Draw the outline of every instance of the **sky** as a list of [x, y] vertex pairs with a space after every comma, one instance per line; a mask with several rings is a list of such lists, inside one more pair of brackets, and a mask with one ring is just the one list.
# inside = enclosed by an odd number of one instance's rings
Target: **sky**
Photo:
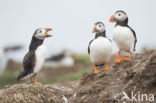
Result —
[[54, 37], [46, 39], [44, 44], [46, 45], [48, 54], [56, 53], [64, 49], [68, 49], [80, 53], [87, 53], [88, 44], [90, 40], [94, 38], [94, 34], [92, 34], [93, 23], [100, 21], [104, 23], [106, 27], [106, 34], [108, 38], [112, 39], [112, 31], [115, 24], [109, 22], [109, 19], [114, 12], [118, 10], [124, 10], [127, 14], [129, 18], [129, 25], [135, 30], [138, 40], [136, 48], [139, 52], [143, 46], [152, 47], [156, 46], [156, 32], [155, 34], [156, 26], [156, 0], [0, 0], [0, 30], [1, 34], [0, 41], [0, 47], [2, 48], [6, 46], [11, 45], [19, 44], [24, 45], [25, 48], [24, 53], [26, 53], [34, 31], [38, 28], [43, 27], [48, 27], [52, 28], [51, 35], [52, 33]]

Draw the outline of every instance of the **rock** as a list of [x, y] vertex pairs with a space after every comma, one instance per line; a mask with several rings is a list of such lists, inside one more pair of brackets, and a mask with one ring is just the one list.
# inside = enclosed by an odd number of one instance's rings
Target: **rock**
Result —
[[42, 88], [31, 84], [16, 84], [5, 88], [0, 91], [0, 102], [3, 103], [63, 103], [63, 99], [61, 98], [61, 94], [62, 95], [60, 91], [54, 88], [51, 88], [47, 86], [43, 86]]
[[[91, 73], [93, 72], [87, 73], [85, 73], [80, 80], [80, 81], [71, 82], [66, 85], [62, 84], [44, 85], [42, 88], [31, 84], [16, 84], [5, 88], [0, 91], [0, 103], [34, 103], [69, 103], [67, 102], [74, 103], [155, 103], [156, 99], [156, 51], [149, 51], [142, 54], [137, 54], [129, 61], [123, 61], [120, 63], [114, 63], [109, 71], [101, 71], [101, 72], [97, 74]], [[147, 94], [147, 98], [149, 100], [153, 100], [152, 102], [148, 101], [145, 101], [146, 97], [142, 99], [144, 100], [140, 102], [142, 94]], [[136, 94], [137, 98], [132, 99], [132, 93]], [[136, 99], [137, 101], [134, 100]]]

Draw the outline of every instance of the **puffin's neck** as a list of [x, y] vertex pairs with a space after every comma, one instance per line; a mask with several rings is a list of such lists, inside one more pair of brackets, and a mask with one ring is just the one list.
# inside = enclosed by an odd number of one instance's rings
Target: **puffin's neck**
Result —
[[29, 47], [29, 51], [35, 51], [36, 50], [38, 46], [42, 45], [44, 40], [38, 39], [37, 38], [33, 36]]
[[128, 17], [126, 20], [122, 22], [118, 21], [117, 22], [115, 26], [119, 25], [122, 26], [127, 26], [128, 24]]
[[99, 37], [106, 37], [105, 30], [104, 32], [96, 33], [95, 35], [95, 39]]

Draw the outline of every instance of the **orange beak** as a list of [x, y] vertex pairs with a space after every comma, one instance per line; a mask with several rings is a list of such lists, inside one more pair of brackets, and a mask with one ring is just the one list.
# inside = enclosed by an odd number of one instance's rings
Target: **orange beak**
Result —
[[46, 31], [51, 31], [53, 29], [49, 28], [45, 28]]
[[109, 22], [114, 22], [113, 17], [114, 19], [114, 15], [112, 15], [109, 20]]
[[116, 22], [118, 19], [113, 16], [115, 15], [112, 15], [109, 20], [109, 22]]
[[92, 32], [93, 33], [97, 32], [96, 31], [96, 28], [94, 26]]
[[52, 37], [52, 35], [47, 32], [53, 30], [50, 28], [45, 28], [46, 32], [45, 33], [45, 37]]

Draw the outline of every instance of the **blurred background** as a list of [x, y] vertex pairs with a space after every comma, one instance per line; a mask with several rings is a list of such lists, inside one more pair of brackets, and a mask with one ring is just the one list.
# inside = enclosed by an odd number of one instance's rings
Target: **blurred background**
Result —
[[109, 23], [109, 19], [112, 14], [117, 10], [124, 10], [127, 14], [129, 18], [129, 25], [135, 30], [138, 40], [136, 48], [136, 53], [140, 53], [147, 50], [152, 49], [156, 49], [155, 31], [156, 17], [156, 0], [114, 0], [64, 0], [0, 0], [0, 29], [1, 33], [0, 42], [0, 87], [1, 88], [8, 84], [16, 83], [15, 81], [21, 67], [21, 63], [25, 55], [28, 51], [29, 44], [34, 31], [38, 28], [43, 27], [49, 27], [54, 30], [50, 33], [54, 36], [44, 41], [47, 48], [47, 58], [42, 70], [38, 76], [39, 81], [46, 83], [51, 83], [62, 82], [79, 79], [83, 73], [88, 72], [92, 70], [92, 65], [91, 65], [87, 51], [89, 41], [95, 37], [92, 33], [93, 24], [98, 21], [104, 22], [106, 29], [106, 33], [108, 38], [112, 39], [112, 30], [115, 24]]

